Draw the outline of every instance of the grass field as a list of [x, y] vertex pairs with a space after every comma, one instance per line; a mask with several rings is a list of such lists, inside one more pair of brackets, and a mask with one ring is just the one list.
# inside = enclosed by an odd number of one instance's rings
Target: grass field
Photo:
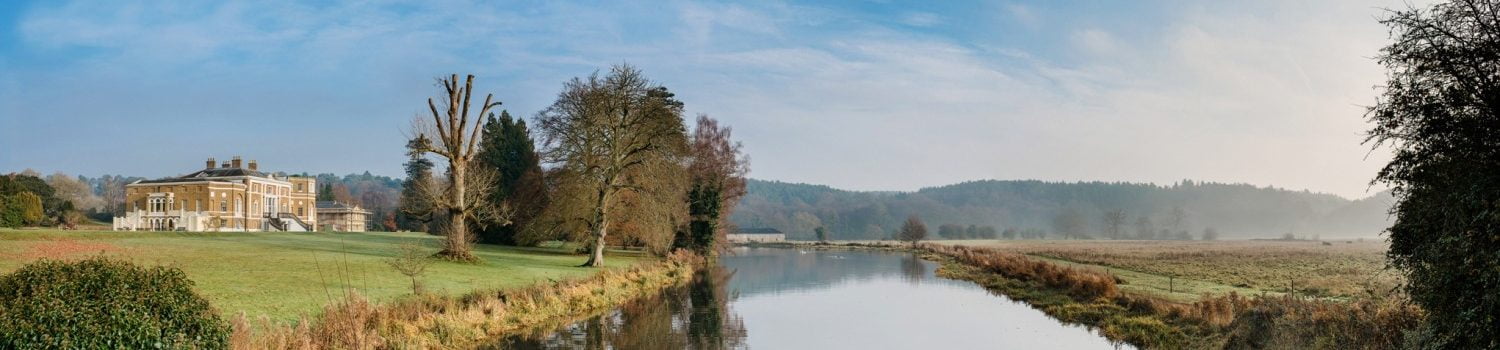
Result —
[[1368, 239], [1363, 241], [1329, 241], [1327, 245], [1314, 241], [1051, 241], [1004, 240], [932, 241], [936, 243], [995, 248], [1024, 254], [1073, 266], [1106, 270], [1125, 281], [1120, 287], [1123, 291], [1149, 294], [1177, 301], [1193, 301], [1205, 295], [1221, 295], [1232, 291], [1246, 295], [1258, 294], [1281, 295], [1294, 283], [1299, 295], [1340, 298], [1363, 295], [1370, 289], [1383, 292], [1388, 291], [1400, 281], [1396, 273], [1385, 269], [1386, 242]]
[[[418, 242], [437, 250], [438, 237], [420, 233], [222, 233], [19, 230], [0, 229], [0, 273], [6, 273], [37, 259], [74, 259], [102, 254], [148, 265], [166, 265], [180, 267], [196, 284], [195, 288], [227, 316], [243, 312], [251, 316], [265, 315], [277, 321], [293, 321], [301, 315], [313, 315], [324, 305], [339, 299], [344, 291], [354, 291], [375, 301], [383, 301], [411, 293], [410, 280], [386, 265], [385, 261], [396, 255], [402, 242]], [[557, 248], [525, 248], [478, 245], [475, 253], [485, 261], [476, 265], [435, 262], [422, 280], [427, 291], [448, 296], [473, 290], [527, 286], [536, 282], [588, 276], [598, 270], [578, 267], [586, 258]], [[606, 260], [610, 267], [628, 266], [641, 258], [617, 251]]]

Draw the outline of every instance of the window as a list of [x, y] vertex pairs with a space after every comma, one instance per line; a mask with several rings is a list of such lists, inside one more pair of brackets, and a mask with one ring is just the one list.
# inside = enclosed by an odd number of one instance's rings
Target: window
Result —
[[194, 212], [195, 211], [201, 211], [201, 200], [195, 200]]
[[228, 210], [227, 201], [225, 200], [221, 200], [220, 205], [220, 211], [223, 212], [227, 212]]
[[298, 214], [296, 215], [301, 216], [305, 216], [305, 208], [303, 207], [298, 207], [297, 210]]
[[241, 212], [242, 205], [241, 204], [241, 200], [240, 198], [236, 198], [235, 204], [235, 208], [234, 208], [236, 213]]

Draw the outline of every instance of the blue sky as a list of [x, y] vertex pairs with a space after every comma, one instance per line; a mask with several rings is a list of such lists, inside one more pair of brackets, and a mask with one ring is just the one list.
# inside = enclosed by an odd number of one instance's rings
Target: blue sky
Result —
[[403, 131], [436, 92], [434, 77], [453, 73], [477, 75], [476, 90], [493, 93], [512, 114], [529, 117], [552, 101], [564, 80], [627, 61], [679, 94], [692, 114], [704, 113], [730, 124], [752, 158], [752, 177], [866, 190], [904, 190], [976, 179], [1100, 180], [1169, 183], [1182, 179], [1251, 183], [1361, 197], [1388, 154], [1362, 145], [1362, 107], [1373, 103], [1384, 74], [1372, 58], [1387, 37], [1375, 20], [1385, 7], [1405, 6], [1395, 1], [1269, 1], [1242, 2], [1091, 1], [579, 2], [528, 1], [212, 2], [138, 2], [0, 1], [0, 170], [164, 176], [193, 171], [207, 157], [245, 156], [274, 171], [401, 174]]

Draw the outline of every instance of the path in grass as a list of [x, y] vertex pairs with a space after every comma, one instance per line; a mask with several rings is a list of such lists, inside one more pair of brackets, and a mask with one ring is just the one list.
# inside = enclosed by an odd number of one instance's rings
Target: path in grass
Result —
[[[279, 321], [293, 321], [300, 315], [315, 315], [326, 304], [348, 291], [355, 291], [376, 301], [386, 300], [411, 293], [410, 279], [385, 265], [402, 242], [419, 242], [437, 251], [438, 237], [420, 233], [194, 233], [172, 232], [89, 232], [38, 230], [0, 230], [0, 273], [7, 273], [29, 262], [42, 258], [72, 259], [102, 254], [150, 265], [167, 265], [179, 267], [196, 283], [195, 288], [225, 314], [265, 315]], [[585, 258], [557, 248], [525, 248], [477, 245], [475, 253], [485, 261], [475, 265], [438, 262], [429, 267], [423, 282], [429, 292], [454, 295], [476, 290], [524, 286], [541, 281], [587, 276], [597, 270], [578, 266]], [[640, 258], [623, 254], [614, 254], [607, 261], [609, 267], [627, 266]]]

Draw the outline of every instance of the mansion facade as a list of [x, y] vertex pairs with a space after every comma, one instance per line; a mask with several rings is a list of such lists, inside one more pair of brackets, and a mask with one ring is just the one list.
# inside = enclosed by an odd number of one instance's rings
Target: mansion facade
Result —
[[314, 231], [318, 226], [317, 189], [315, 177], [281, 176], [260, 172], [254, 159], [243, 165], [239, 156], [218, 165], [214, 158], [209, 158], [204, 169], [182, 176], [139, 181], [126, 185], [126, 215], [114, 218], [113, 229], [118, 230], [238, 231]]

